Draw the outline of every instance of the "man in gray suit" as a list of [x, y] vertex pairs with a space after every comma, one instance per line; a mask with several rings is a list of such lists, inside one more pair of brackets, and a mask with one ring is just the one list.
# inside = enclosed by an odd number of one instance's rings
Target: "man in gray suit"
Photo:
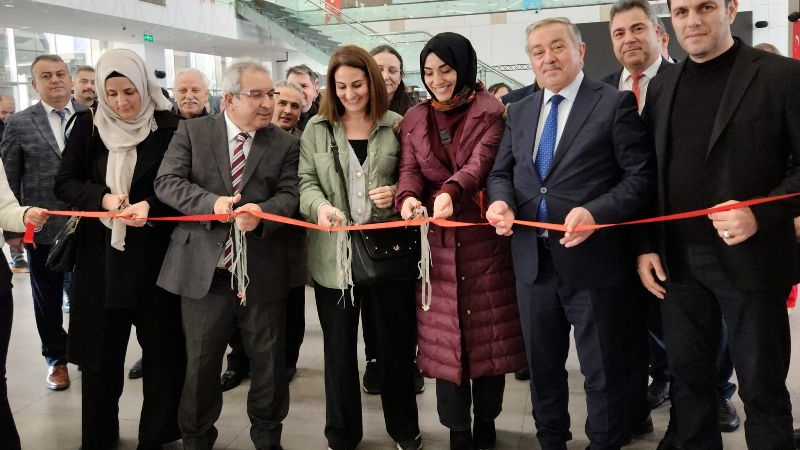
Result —
[[[214, 424], [222, 410], [222, 395], [219, 376], [226, 346], [235, 328], [239, 328], [246, 352], [251, 358], [251, 383], [248, 395], [248, 414], [252, 424], [250, 433], [256, 449], [281, 450], [282, 421], [288, 413], [289, 395], [284, 355], [286, 310], [289, 282], [285, 228], [274, 222], [268, 222], [243, 212], [228, 222], [182, 222], [176, 228], [158, 280], [159, 286], [182, 297], [182, 312], [188, 362], [179, 418], [186, 450], [210, 450], [218, 434]], [[299, 140], [270, 124], [274, 108], [273, 85], [267, 70], [257, 63], [244, 61], [233, 64], [223, 76], [225, 113], [181, 122], [165, 156], [155, 182], [156, 193], [164, 203], [187, 215], [218, 214], [255, 210], [291, 217], [298, 208], [297, 171]], [[238, 258], [232, 245], [234, 228], [246, 232], [248, 286], [245, 304], [232, 287], [231, 261]]]
[[[59, 55], [37, 55], [31, 66], [33, 88], [39, 93], [41, 101], [16, 114], [9, 116], [6, 122], [0, 152], [11, 189], [21, 204], [34, 204], [50, 210], [64, 210], [67, 206], [56, 199], [53, 190], [54, 180], [65, 144], [65, 126], [72, 114], [85, 108], [71, 99], [72, 82], [67, 66]], [[55, 237], [65, 224], [67, 218], [53, 217], [35, 236], [35, 246], [26, 245], [29, 263], [31, 287], [37, 326], [42, 343], [42, 353], [49, 367], [46, 383], [47, 387], [54, 390], [68, 389], [70, 383], [66, 362], [66, 333], [63, 328], [62, 305], [65, 273], [47, 268], [45, 263]]]

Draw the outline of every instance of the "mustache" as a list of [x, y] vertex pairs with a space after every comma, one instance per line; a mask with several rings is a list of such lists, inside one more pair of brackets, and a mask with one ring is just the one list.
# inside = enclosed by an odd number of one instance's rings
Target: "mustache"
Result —
[[201, 104], [197, 101], [192, 99], [188, 99], [181, 102], [181, 105], [193, 104], [198, 106]]

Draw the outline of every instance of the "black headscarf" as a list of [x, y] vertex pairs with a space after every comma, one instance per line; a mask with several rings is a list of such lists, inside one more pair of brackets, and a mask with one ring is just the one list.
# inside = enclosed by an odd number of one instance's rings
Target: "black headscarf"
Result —
[[[450, 32], [438, 34], [429, 40], [422, 49], [420, 56], [420, 67], [424, 74], [425, 60], [429, 53], [434, 53], [457, 73], [457, 80], [453, 95], [459, 94], [466, 87], [474, 91], [477, 87], [477, 58], [476, 53], [470, 41], [462, 35]], [[424, 82], [423, 84], [433, 99], [437, 98]]]

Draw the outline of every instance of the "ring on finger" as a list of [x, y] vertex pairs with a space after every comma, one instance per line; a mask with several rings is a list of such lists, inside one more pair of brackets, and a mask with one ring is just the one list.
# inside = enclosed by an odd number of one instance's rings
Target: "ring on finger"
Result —
[[722, 235], [723, 239], [729, 239], [733, 237], [731, 233], [727, 230], [723, 230], [723, 231]]

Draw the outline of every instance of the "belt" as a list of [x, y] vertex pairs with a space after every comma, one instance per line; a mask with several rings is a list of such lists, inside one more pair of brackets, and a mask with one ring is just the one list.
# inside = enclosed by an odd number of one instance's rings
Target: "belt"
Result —
[[217, 267], [215, 270], [214, 275], [217, 276], [225, 276], [230, 277], [231, 273], [228, 269], [224, 268]]

